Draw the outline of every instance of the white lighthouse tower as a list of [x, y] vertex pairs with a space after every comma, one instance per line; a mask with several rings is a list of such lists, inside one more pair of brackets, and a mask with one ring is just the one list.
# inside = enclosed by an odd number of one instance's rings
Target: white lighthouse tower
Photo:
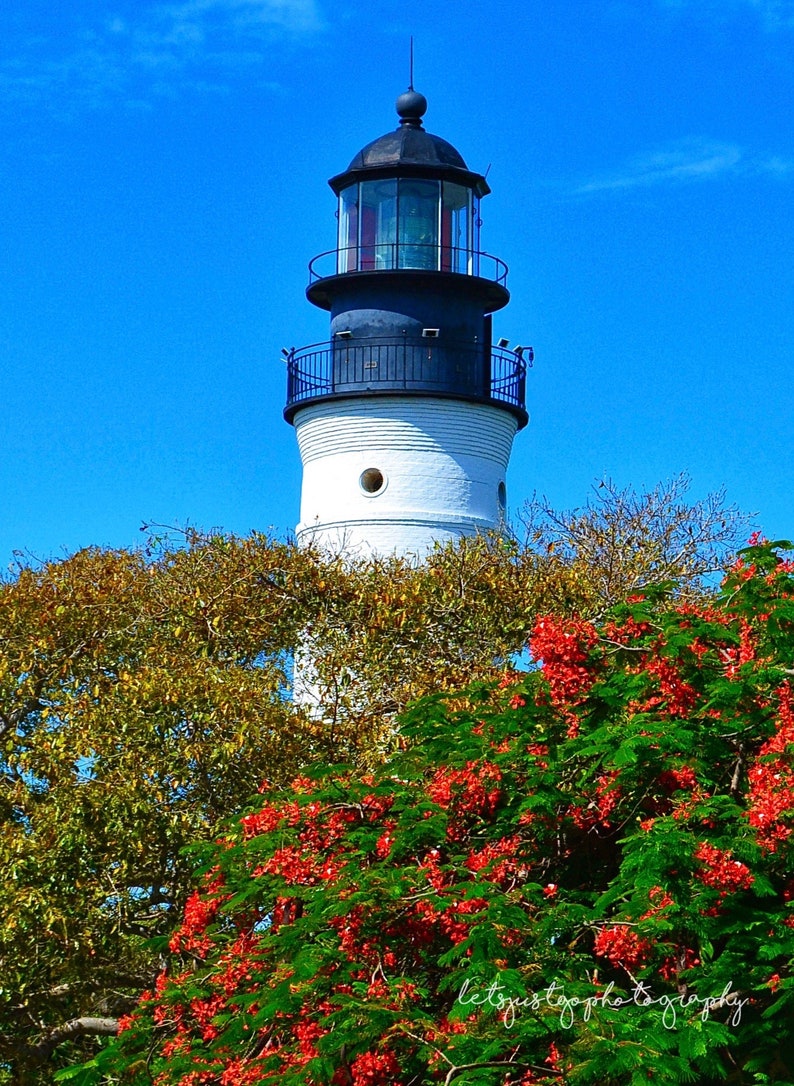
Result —
[[526, 361], [521, 350], [492, 345], [491, 314], [508, 304], [505, 263], [479, 251], [480, 199], [490, 191], [484, 177], [469, 170], [460, 154], [448, 143], [423, 129], [426, 98], [411, 89], [396, 100], [400, 126], [359, 151], [346, 171], [328, 182], [339, 199], [337, 248], [312, 260], [307, 297], [331, 316], [331, 341], [288, 352], [288, 392], [285, 418], [295, 426], [303, 468], [299, 540], [354, 557], [395, 554], [422, 557], [437, 543], [497, 527], [503, 518], [506, 500], [505, 477], [514, 434], [529, 421], [525, 407]]

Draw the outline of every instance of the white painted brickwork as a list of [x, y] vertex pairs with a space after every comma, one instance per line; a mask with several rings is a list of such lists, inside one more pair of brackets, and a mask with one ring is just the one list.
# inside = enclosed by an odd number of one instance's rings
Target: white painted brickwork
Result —
[[[298, 537], [303, 542], [314, 540], [326, 549], [362, 557], [395, 553], [421, 557], [440, 542], [496, 527], [500, 523], [499, 485], [503, 483], [517, 424], [513, 414], [491, 406], [454, 400], [392, 396], [326, 402], [297, 411], [294, 421], [304, 471]], [[383, 486], [374, 494], [365, 493], [359, 482], [366, 469], [375, 469], [383, 475]]]

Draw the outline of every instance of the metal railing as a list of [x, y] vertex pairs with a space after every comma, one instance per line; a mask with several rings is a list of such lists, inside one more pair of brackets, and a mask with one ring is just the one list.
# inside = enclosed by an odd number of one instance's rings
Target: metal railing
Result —
[[405, 336], [390, 338], [369, 339], [359, 342], [338, 337], [329, 343], [315, 344], [290, 351], [286, 358], [288, 373], [287, 409], [302, 402], [330, 396], [371, 392], [405, 391], [499, 402], [524, 412], [527, 361], [515, 352], [495, 346]]
[[355, 272], [370, 272], [404, 270], [423, 271], [439, 271], [484, 278], [505, 287], [509, 268], [502, 260], [487, 253], [436, 244], [413, 244], [402, 241], [349, 247], [327, 251], [313, 258], [309, 265], [309, 285], [330, 276]]

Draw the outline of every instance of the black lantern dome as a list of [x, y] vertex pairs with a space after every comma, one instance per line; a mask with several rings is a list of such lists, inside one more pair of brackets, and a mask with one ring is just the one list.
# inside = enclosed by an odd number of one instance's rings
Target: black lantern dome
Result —
[[476, 190], [478, 196], [486, 195], [490, 190], [484, 178], [470, 171], [460, 153], [447, 141], [426, 131], [421, 121], [427, 107], [426, 98], [417, 92], [409, 90], [397, 98], [396, 109], [401, 120], [398, 128], [387, 133], [365, 146], [353, 159], [345, 172], [332, 178], [329, 183], [337, 195], [353, 180], [365, 173], [369, 176], [371, 171], [387, 170], [393, 174], [429, 175], [460, 181]]

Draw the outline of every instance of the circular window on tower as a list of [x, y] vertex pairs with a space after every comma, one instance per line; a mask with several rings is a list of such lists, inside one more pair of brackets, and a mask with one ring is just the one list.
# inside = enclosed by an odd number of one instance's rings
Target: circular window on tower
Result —
[[503, 480], [498, 483], [497, 494], [498, 505], [500, 513], [504, 514], [506, 510], [506, 506], [507, 502], [506, 497], [506, 486]]
[[386, 478], [381, 470], [371, 467], [364, 470], [359, 477], [359, 485], [362, 492], [367, 496], [374, 497], [381, 493], [386, 487]]

